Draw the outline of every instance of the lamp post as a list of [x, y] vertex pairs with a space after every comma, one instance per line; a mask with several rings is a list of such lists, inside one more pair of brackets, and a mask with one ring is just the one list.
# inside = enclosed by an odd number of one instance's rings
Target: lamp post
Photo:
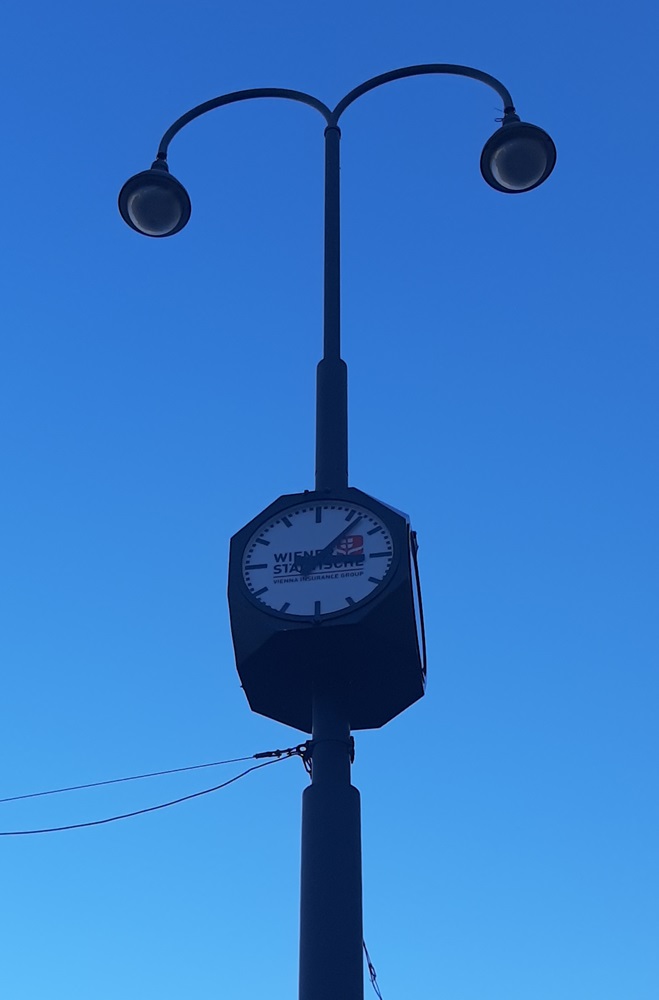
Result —
[[[145, 236], [160, 238], [178, 233], [190, 220], [191, 201], [183, 185], [168, 172], [167, 157], [170, 141], [188, 122], [225, 105], [257, 98], [281, 98], [307, 104], [325, 118], [324, 349], [317, 370], [315, 491], [280, 498], [233, 537], [230, 561], [229, 598], [237, 666], [251, 707], [257, 712], [312, 733], [312, 782], [303, 795], [300, 960], [300, 1000], [363, 1000], [361, 853], [359, 792], [350, 784], [351, 730], [381, 726], [422, 696], [425, 689], [425, 652], [416, 563], [416, 539], [405, 516], [348, 486], [347, 371], [340, 349], [340, 277], [339, 118], [354, 101], [372, 89], [401, 78], [433, 74], [459, 75], [485, 83], [500, 95], [504, 108], [500, 126], [484, 146], [480, 162], [483, 178], [497, 191], [512, 194], [527, 192], [543, 183], [555, 166], [556, 152], [550, 136], [537, 126], [520, 121], [508, 90], [495, 78], [474, 68], [449, 64], [426, 64], [399, 69], [374, 77], [348, 93], [333, 110], [309, 94], [275, 87], [232, 92], [201, 104], [180, 117], [164, 134], [151, 168], [129, 178], [119, 194], [119, 209], [128, 226]], [[265, 554], [280, 548], [274, 562]]]

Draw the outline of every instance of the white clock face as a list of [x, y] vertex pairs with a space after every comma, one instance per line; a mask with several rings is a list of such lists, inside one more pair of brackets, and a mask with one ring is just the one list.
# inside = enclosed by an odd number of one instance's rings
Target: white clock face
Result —
[[268, 608], [279, 613], [315, 618], [349, 609], [369, 596], [385, 582], [392, 567], [394, 548], [391, 534], [382, 520], [368, 509], [342, 501], [316, 499], [287, 509], [262, 524], [247, 544], [243, 556], [243, 579], [253, 598]]

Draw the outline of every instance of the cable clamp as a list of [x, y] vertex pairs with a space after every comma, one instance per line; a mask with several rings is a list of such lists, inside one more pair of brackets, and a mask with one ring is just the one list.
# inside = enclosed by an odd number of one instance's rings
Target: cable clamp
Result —
[[253, 755], [254, 759], [271, 758], [276, 758], [289, 757], [297, 755], [304, 759], [308, 744], [305, 743], [282, 750], [278, 749], [270, 751], [262, 752]]

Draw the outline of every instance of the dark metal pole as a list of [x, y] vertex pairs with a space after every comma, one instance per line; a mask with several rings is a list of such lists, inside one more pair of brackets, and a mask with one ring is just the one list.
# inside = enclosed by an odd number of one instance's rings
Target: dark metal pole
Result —
[[350, 784], [351, 749], [350, 730], [340, 703], [328, 691], [316, 693], [313, 706], [313, 731], [312, 784], [303, 792], [302, 830], [300, 958], [299, 1000], [363, 1000], [363, 955], [360, 802], [359, 791]]
[[340, 133], [338, 126], [329, 125], [325, 132], [325, 249], [324, 272], [324, 355], [317, 368], [316, 455], [316, 490], [344, 489], [348, 484], [347, 429], [347, 367], [340, 355]]
[[[349, 720], [340, 689], [335, 691], [328, 664], [315, 671], [312, 717], [312, 784], [303, 792], [302, 827], [300, 955], [299, 1000], [363, 1000], [363, 952], [360, 797], [350, 780], [352, 752]], [[324, 351], [317, 372], [316, 489], [330, 491], [347, 487], [347, 368], [340, 355], [340, 247], [339, 160], [340, 130], [331, 124], [326, 128], [324, 311]]]

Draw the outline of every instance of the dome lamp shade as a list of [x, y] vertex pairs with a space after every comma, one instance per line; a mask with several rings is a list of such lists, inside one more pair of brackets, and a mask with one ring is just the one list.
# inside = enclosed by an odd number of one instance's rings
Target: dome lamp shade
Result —
[[532, 124], [521, 122], [516, 114], [507, 114], [501, 126], [486, 143], [481, 156], [481, 172], [488, 184], [496, 190], [506, 193], [522, 193], [533, 189], [543, 183], [551, 173], [556, 161], [556, 148], [550, 136], [542, 129]]
[[130, 227], [143, 235], [158, 238], [170, 236], [180, 231], [188, 222], [191, 212], [191, 202], [186, 190], [180, 182], [170, 174], [166, 163], [162, 160], [156, 160], [150, 169], [140, 172], [129, 179], [122, 187], [118, 202], [121, 216]]

